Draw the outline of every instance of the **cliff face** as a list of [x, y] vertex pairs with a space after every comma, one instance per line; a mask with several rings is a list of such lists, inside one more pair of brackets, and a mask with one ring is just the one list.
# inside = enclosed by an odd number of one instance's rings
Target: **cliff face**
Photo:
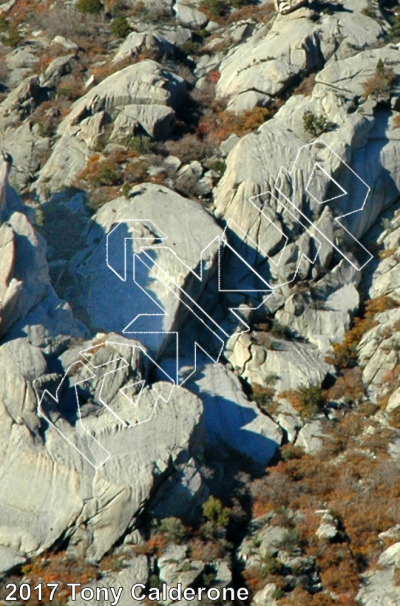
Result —
[[82, 0], [67, 5], [17, 0], [0, 6], [0, 276], [0, 575], [14, 582], [60, 580], [61, 603], [69, 600], [68, 579], [86, 584], [129, 587], [133, 582], [225, 587], [247, 585], [253, 606], [399, 603], [399, 472], [400, 280], [398, 250], [400, 231], [400, 104], [399, 19], [393, 4], [365, 1], [248, 3], [244, 0], [112, 1]]

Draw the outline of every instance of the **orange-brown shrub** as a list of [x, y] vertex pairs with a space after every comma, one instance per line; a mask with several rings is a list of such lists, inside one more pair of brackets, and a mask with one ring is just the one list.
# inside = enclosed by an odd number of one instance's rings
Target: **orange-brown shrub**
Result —
[[157, 58], [154, 52], [150, 50], [148, 52], [147, 50], [134, 57], [124, 59], [118, 62], [113, 64], [108, 62], [101, 65], [90, 67], [90, 70], [95, 79], [96, 84], [100, 82], [114, 73], [123, 69], [129, 66], [139, 62], [145, 59], [155, 59]]
[[364, 82], [364, 87], [365, 95], [375, 97], [382, 95], [386, 95], [390, 93], [392, 87], [396, 80], [396, 75], [392, 69], [385, 67], [381, 59], [378, 62], [375, 72], [368, 80]]
[[394, 570], [394, 572], [392, 580], [393, 584], [398, 587], [399, 585], [400, 587], [400, 568], [398, 567], [397, 566]]
[[[353, 604], [360, 586], [360, 574], [367, 567], [375, 566], [383, 547], [378, 535], [399, 523], [400, 472], [387, 453], [387, 446], [392, 437], [389, 429], [373, 421], [372, 417], [365, 415], [365, 406], [347, 414], [335, 424], [327, 424], [324, 429], [325, 441], [322, 450], [316, 454], [290, 457], [268, 469], [264, 477], [252, 482], [253, 515], [258, 516], [271, 511], [286, 510], [298, 512], [296, 527], [300, 532], [302, 550], [316, 559], [324, 591], [333, 592], [342, 604]], [[337, 541], [333, 543], [319, 539], [315, 534], [321, 519], [315, 512], [329, 507], [339, 522], [339, 533]], [[307, 592], [299, 594], [299, 604], [308, 597], [308, 604], [313, 604], [313, 599]], [[293, 599], [298, 597], [294, 591], [284, 597], [284, 604], [291, 604]], [[250, 583], [257, 584], [257, 578], [253, 574]], [[369, 427], [374, 428], [373, 432], [364, 432]], [[321, 598], [327, 595], [322, 591]]]
[[397, 429], [400, 429], [400, 408], [395, 408], [389, 415], [389, 424], [393, 427]]
[[255, 6], [254, 4], [250, 4], [246, 5], [229, 15], [227, 22], [230, 23], [250, 19], [255, 19], [259, 22], [267, 23], [274, 15], [275, 13], [274, 7], [272, 3], [266, 3], [260, 6]]
[[143, 555], [155, 555], [159, 558], [165, 549], [166, 549], [168, 542], [165, 536], [161, 533], [156, 533], [151, 536], [149, 540], [141, 544], [133, 546], [132, 549], [135, 553]]
[[226, 110], [217, 111], [214, 115], [201, 120], [197, 128], [198, 135], [203, 138], [205, 137], [209, 140], [218, 145], [231, 134], [244, 135], [256, 129], [273, 116], [276, 112], [278, 108], [272, 109], [260, 107], [256, 107], [250, 111], [245, 111], [238, 115]]
[[[303, 587], [290, 591], [284, 586], [286, 593], [282, 599], [283, 604], [296, 606], [337, 603], [355, 606], [363, 571], [376, 567], [381, 553], [390, 540], [385, 543], [378, 536], [400, 523], [400, 471], [388, 452], [388, 445], [397, 434], [396, 427], [400, 428], [400, 410], [391, 418], [392, 429], [374, 418], [379, 408], [371, 402], [365, 402], [352, 410], [345, 408], [337, 413], [335, 423], [327, 421], [323, 424], [324, 440], [322, 448], [315, 455], [298, 453], [292, 446], [281, 449], [283, 459], [268, 469], [264, 477], [251, 482], [253, 515], [257, 517], [268, 512], [284, 512], [276, 517], [278, 523], [284, 524], [285, 512], [296, 512], [296, 517], [291, 516], [288, 520], [300, 534], [300, 546], [304, 554], [312, 557], [316, 563], [323, 590], [313, 596]], [[364, 390], [360, 368], [345, 368], [335, 385], [325, 393], [327, 398], [335, 399], [344, 395], [351, 396], [353, 403]], [[395, 302], [388, 297], [380, 297], [367, 303], [363, 317], [358, 320], [347, 336], [347, 344], [359, 341], [366, 329], [370, 328], [376, 314], [396, 306]], [[321, 509], [330, 510], [338, 525], [338, 533], [333, 541], [321, 539], [315, 534], [322, 518], [315, 513]], [[396, 367], [385, 379], [398, 381], [400, 368]], [[259, 579], [251, 570], [249, 584], [257, 588]], [[292, 392], [285, 396], [296, 397]]]
[[226, 550], [222, 544], [215, 541], [209, 541], [205, 542], [198, 538], [193, 538], [188, 544], [191, 556], [193, 560], [202, 560], [206, 562], [212, 562], [225, 556]]
[[356, 602], [342, 602], [335, 599], [326, 592], [320, 592], [313, 595], [308, 592], [302, 587], [297, 587], [287, 596], [285, 596], [284, 601], [285, 606], [338, 606], [338, 604], [345, 604], [345, 606], [356, 606]]
[[56, 92], [57, 98], [64, 97], [68, 99], [72, 102], [76, 100], [82, 96], [85, 91], [85, 87], [82, 74], [74, 73], [62, 79], [58, 87]]
[[48, 11], [51, 4], [51, 2], [47, 0], [39, 3], [35, 0], [17, 0], [9, 12], [9, 16], [15, 25], [23, 24], [31, 14], [36, 14], [36, 15], [44, 13]]
[[39, 582], [43, 583], [43, 602], [38, 601], [36, 592], [32, 592], [32, 596], [28, 602], [29, 606], [37, 606], [44, 603], [50, 603], [49, 600], [51, 588], [46, 588], [46, 583], [53, 583], [58, 582], [57, 597], [61, 599], [67, 599], [71, 594], [71, 588], [66, 586], [69, 583], [78, 583], [85, 584], [97, 577], [98, 573], [97, 567], [86, 563], [82, 560], [69, 558], [64, 551], [56, 554], [48, 553], [37, 557], [22, 567], [22, 571], [23, 575], [28, 576], [33, 587]]
[[332, 387], [326, 391], [326, 399], [329, 400], [337, 401], [344, 398], [350, 402], [358, 402], [365, 394], [365, 387], [362, 381], [362, 371], [358, 366], [353, 368], [344, 368]]
[[247, 586], [253, 596], [257, 592], [264, 587], [267, 581], [266, 580], [265, 574], [263, 574], [260, 566], [252, 566], [244, 571], [243, 574]]
[[211, 70], [208, 74], [208, 78], [211, 83], [216, 84], [218, 81], [220, 77], [220, 72], [217, 70]]
[[[396, 248], [391, 248], [389, 249], [381, 250], [379, 253], [379, 257], [382, 261], [383, 260], [390, 257], [395, 253], [396, 253], [398, 249]], [[400, 117], [400, 114], [398, 114], [399, 115]]]
[[333, 544], [317, 557], [317, 562], [321, 570], [321, 577], [322, 583], [325, 589], [336, 594], [341, 594], [345, 596], [350, 596], [359, 584], [360, 580], [358, 567], [353, 557], [347, 544]]
[[87, 181], [91, 186], [96, 187], [104, 186], [121, 185], [123, 181], [123, 177], [121, 169], [121, 164], [127, 160], [128, 155], [119, 151], [114, 151], [106, 157], [101, 158], [100, 154], [96, 153], [91, 156], [87, 162], [85, 169], [78, 174], [77, 179], [80, 180]]
[[356, 348], [365, 333], [372, 329], [378, 323], [372, 318], [377, 314], [394, 308], [398, 306], [397, 302], [384, 294], [374, 299], [367, 301], [364, 316], [361, 318], [355, 318], [353, 327], [347, 332], [342, 343], [334, 343], [333, 346], [334, 353], [332, 357], [327, 357], [328, 363], [332, 363], [338, 368], [347, 368], [355, 366], [357, 362], [357, 357]]

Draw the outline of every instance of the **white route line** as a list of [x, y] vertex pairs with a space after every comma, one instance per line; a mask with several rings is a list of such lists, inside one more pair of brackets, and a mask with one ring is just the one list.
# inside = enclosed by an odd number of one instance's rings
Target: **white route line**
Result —
[[[290, 172], [286, 170], [282, 165], [275, 183], [275, 188], [284, 199], [295, 208], [297, 212], [301, 215], [305, 222], [310, 225], [343, 257], [358, 271], [362, 269], [372, 260], [373, 256], [353, 235], [347, 228], [343, 226], [340, 220], [355, 213], [361, 212], [364, 208], [368, 196], [370, 192], [370, 188], [360, 176], [345, 162], [341, 158], [332, 148], [321, 139], [301, 147], [299, 149]], [[334, 222], [338, 224], [350, 237], [367, 255], [367, 259], [364, 264], [359, 267], [342, 251], [338, 247], [335, 243], [318, 228], [302, 211], [294, 202], [287, 197], [279, 187], [279, 183], [283, 175], [289, 175], [291, 178], [296, 168], [296, 164], [302, 151], [317, 144], [322, 144], [331, 151], [338, 160], [343, 163], [346, 167], [366, 188], [366, 193], [362, 204], [360, 208], [354, 210], [334, 218]], [[335, 198], [348, 194], [335, 180], [324, 171], [327, 176], [345, 193]], [[320, 204], [330, 201], [323, 201], [315, 200]], [[307, 185], [308, 188], [313, 172], [313, 170]], [[306, 226], [298, 220], [304, 227]]]
[[[126, 423], [104, 400], [103, 390], [107, 376], [130, 365], [121, 357], [94, 367], [86, 354], [97, 347], [96, 345], [80, 352], [88, 366], [79, 360], [69, 367], [60, 383], [54, 397], [46, 388], [40, 398], [36, 389], [38, 400], [38, 414], [43, 417], [92, 465], [98, 469], [112, 456], [85, 427], [82, 422], [77, 385], [95, 379], [92, 369], [98, 369], [113, 363], [122, 362], [122, 366], [104, 373], [98, 396], [99, 400], [117, 419], [126, 428], [134, 427], [151, 420], [160, 398], [167, 404], [175, 386], [181, 387], [197, 370], [197, 352], [199, 348], [212, 362], [218, 363], [226, 341], [215, 330], [228, 339], [231, 335], [188, 294], [151, 256], [150, 251], [162, 249], [168, 250], [199, 282], [203, 282], [203, 261], [206, 251], [213, 245], [217, 245], [218, 267], [218, 292], [263, 292], [267, 295], [257, 308], [243, 307], [232, 307], [228, 309], [244, 328], [234, 333], [237, 337], [251, 329], [240, 316], [239, 312], [259, 309], [277, 289], [294, 281], [304, 258], [313, 265], [316, 261], [322, 245], [314, 230], [359, 272], [372, 258], [371, 253], [340, 223], [340, 219], [363, 210], [370, 188], [349, 165], [342, 160], [322, 139], [299, 148], [290, 173], [283, 165], [280, 169], [274, 186], [275, 190], [290, 206], [286, 205], [275, 193], [268, 191], [249, 198], [249, 202], [255, 207], [263, 219], [268, 221], [272, 227], [278, 231], [284, 243], [277, 260], [271, 257], [233, 220], [229, 219], [221, 237], [217, 236], [200, 252], [198, 273], [177, 255], [171, 247], [164, 245], [140, 245], [140, 258], [137, 253], [133, 253], [133, 281], [146, 296], [160, 309], [160, 313], [138, 313], [128, 325], [122, 330], [123, 334], [136, 335], [175, 335], [176, 357], [176, 375], [173, 380], [142, 347], [110, 341], [105, 342], [138, 349], [173, 383], [168, 399], [158, 396], [152, 410], [150, 417], [133, 425]], [[295, 203], [286, 196], [280, 188], [280, 182], [283, 176], [293, 178], [300, 156], [308, 149], [323, 144], [366, 187], [366, 195], [360, 208], [333, 219], [369, 257], [361, 267], [357, 267], [302, 211]], [[129, 330], [140, 317], [168, 316], [167, 312], [136, 279], [136, 262], [141, 263], [155, 279], [160, 282], [189, 310], [221, 344], [218, 354], [214, 357], [198, 342], [194, 341], [194, 370], [181, 381], [179, 375], [179, 333], [175, 331], [141, 331]], [[276, 267], [280, 266], [285, 249], [289, 242], [289, 237], [254, 202], [261, 197], [269, 196], [291, 216], [294, 222], [301, 225], [315, 243], [317, 251], [312, 259], [305, 253], [301, 254], [291, 279], [279, 284], [272, 285], [257, 272], [228, 242], [227, 230], [234, 226], [238, 232], [243, 234], [243, 241], [251, 244], [254, 250], [270, 260]], [[73, 385], [76, 395], [80, 425], [105, 454], [100, 464], [96, 465], [52, 422], [43, 410], [43, 399], [47, 394], [59, 405], [59, 390], [70, 371], [77, 364], [81, 364], [88, 372], [90, 376]], [[127, 242], [135, 240], [167, 240], [167, 237], [151, 219], [126, 219], [115, 224], [107, 235], [106, 242], [106, 265], [122, 281], [127, 282]], [[259, 289], [223, 289], [221, 282], [222, 269], [221, 260], [221, 247], [229, 249], [266, 287]], [[320, 205], [349, 194], [319, 163], [315, 161], [305, 188], [308, 194]], [[137, 236], [131, 235], [123, 239], [124, 260], [123, 275], [110, 264], [110, 238], [114, 237], [120, 225], [136, 223], [152, 232], [153, 236]], [[321, 170], [339, 189], [342, 193], [327, 200], [320, 201], [308, 190], [317, 169]], [[141, 380], [122, 387], [119, 391], [132, 405], [136, 407], [143, 392], [145, 381]], [[140, 393], [134, 401], [123, 391], [136, 385], [141, 385]], [[214, 328], [209, 327], [204, 318], [212, 324]], [[161, 272], [162, 276], [154, 271], [154, 267]]]
[[[168, 403], [176, 384], [169, 376], [148, 354], [142, 346], [123, 343], [116, 341], [106, 341], [79, 352], [79, 357], [83, 357], [87, 363], [78, 360], [69, 366], [57, 387], [54, 395], [46, 388], [40, 394], [37, 388], [37, 384], [33, 383], [38, 403], [37, 408], [37, 414], [48, 422], [82, 457], [97, 470], [101, 467], [110, 459], [111, 455], [85, 426], [82, 420], [80, 402], [77, 387], [82, 384], [93, 381], [98, 376], [92, 371], [120, 362], [124, 363], [120, 367], [104, 374], [98, 394], [98, 399], [126, 429], [132, 429], [152, 419], [160, 398], [164, 403]], [[101, 396], [107, 375], [131, 366], [125, 358], [117, 357], [102, 364], [94, 365], [90, 360], [88, 352], [98, 349], [108, 344], [137, 349], [155, 365], [172, 384], [168, 398], [158, 395], [154, 404], [149, 418], [131, 425], [125, 422], [104, 400]], [[76, 372], [77, 366], [87, 370], [88, 375], [69, 386], [74, 389], [79, 419], [78, 424], [92, 442], [96, 444], [100, 451], [100, 457], [93, 456], [93, 461], [57, 427], [42, 407], [46, 396], [51, 398], [56, 404], [60, 404], [60, 391], [69, 376], [73, 376], [72, 371]], [[145, 380], [141, 380], [124, 386], [118, 390], [132, 405], [136, 407], [143, 392]], [[141, 389], [134, 402], [124, 391], [129, 387], [141, 384]]]

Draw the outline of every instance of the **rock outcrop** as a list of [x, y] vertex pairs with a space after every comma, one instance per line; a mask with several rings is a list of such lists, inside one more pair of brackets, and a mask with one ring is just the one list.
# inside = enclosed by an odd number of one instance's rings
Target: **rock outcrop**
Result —
[[[134, 396], [132, 388], [121, 393], [120, 389], [128, 382], [132, 371], [140, 381], [140, 369], [131, 354], [131, 342], [127, 341], [114, 345], [84, 343], [84, 349], [93, 348], [88, 362], [103, 379], [98, 378], [80, 392], [80, 415], [84, 431], [77, 421], [77, 403], [71, 400], [75, 390], [71, 387], [56, 392], [57, 384], [62, 381], [62, 375], [46, 374], [45, 365], [37, 350], [20, 343], [18, 349], [26, 352], [25, 368], [37, 375], [36, 388], [40, 394], [46, 386], [58, 397], [58, 405], [52, 400], [42, 400], [41, 411], [53, 424], [46, 424], [37, 414], [36, 394], [26, 381], [24, 368], [15, 369], [12, 375], [4, 366], [12, 393], [3, 402], [1, 427], [4, 438], [1, 458], [2, 496], [1, 543], [4, 548], [32, 556], [51, 546], [59, 537], [69, 535], [70, 551], [97, 560], [129, 529], [134, 527], [138, 512], [158, 485], [202, 446], [199, 441], [202, 412], [201, 401], [185, 389], [173, 390], [170, 384], [161, 382], [144, 388], [140, 394], [140, 404], [135, 410], [129, 398]], [[62, 357], [63, 363], [69, 366], [69, 385], [89, 378], [86, 368], [79, 360], [79, 347]], [[109, 369], [122, 352], [129, 362], [104, 383], [103, 364]], [[107, 407], [97, 405], [93, 397], [101, 392], [106, 399]], [[93, 464], [99, 461], [106, 451], [110, 456], [103, 466], [96, 470]], [[96, 441], [88, 440], [88, 433], [96, 436]], [[140, 432], [134, 424], [149, 419], [140, 425]], [[69, 365], [68, 359], [74, 359], [73, 367]], [[13, 482], [18, 473], [18, 486]], [[87, 453], [86, 460], [81, 453]]]
[[169, 134], [175, 115], [175, 109], [183, 102], [184, 90], [184, 81], [178, 76], [168, 71], [154, 61], [146, 60], [116, 72], [94, 87], [75, 103], [70, 113], [60, 125], [58, 132], [60, 138], [52, 151], [51, 155], [41, 171], [37, 185], [39, 189], [44, 186], [52, 188], [70, 185], [82, 170], [93, 151], [105, 125], [112, 123], [114, 127], [113, 138], [133, 136], [139, 126], [152, 136], [165, 138]]
[[[218, 242], [223, 233], [213, 218], [198, 205], [163, 186], [145, 184], [133, 188], [128, 198], [119, 198], [103, 206], [95, 216], [87, 234], [88, 247], [71, 260], [71, 270], [76, 277], [79, 295], [76, 305], [86, 306], [92, 325], [107, 332], [113, 331], [122, 332], [144, 342], [156, 356], [160, 354], [174, 336], [169, 333], [179, 330], [187, 320], [189, 301], [180, 292], [184, 286], [192, 300], [197, 300], [217, 267]], [[131, 280], [133, 266], [135, 282]]]
[[261, 413], [255, 404], [248, 401], [244, 395], [238, 378], [221, 364], [208, 365], [198, 368], [188, 387], [202, 399], [204, 407], [204, 422], [207, 439], [209, 443], [221, 448], [225, 445], [251, 459], [258, 465], [265, 466], [273, 456], [277, 448], [281, 444], [283, 437], [280, 427], [269, 417]]
[[[289, 604], [399, 604], [398, 462], [400, 455], [400, 210], [399, 16], [391, 3], [360, 0], [327, 1], [285, 0], [256, 4], [235, 0], [154, 0], [92, 3], [101, 13], [84, 16], [85, 2], [57, 3], [45, 10], [10, 1], [0, 6], [0, 220], [0, 574], [20, 584], [53, 581], [52, 564], [81, 568], [89, 589], [122, 587], [121, 606], [129, 604], [132, 584], [227, 588], [247, 584], [250, 606]], [[75, 602], [68, 591], [57, 597], [72, 604], [87, 602], [82, 594]]]

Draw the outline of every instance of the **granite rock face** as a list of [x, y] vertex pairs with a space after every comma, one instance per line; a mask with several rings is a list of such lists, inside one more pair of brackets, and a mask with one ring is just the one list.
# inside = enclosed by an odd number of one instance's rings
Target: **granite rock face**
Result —
[[0, 6], [0, 230], [0, 575], [16, 574], [19, 580], [35, 558], [51, 559], [53, 550], [65, 550], [64, 560], [99, 564], [99, 579], [88, 581], [91, 589], [123, 587], [121, 606], [129, 604], [131, 584], [237, 587], [239, 571], [252, 591], [251, 606], [314, 602], [363, 604], [400, 604], [397, 582], [400, 564], [396, 466], [400, 456], [400, 253], [400, 129], [398, 16], [390, 3], [348, 0], [339, 3], [280, 0], [255, 4], [232, 0], [158, 0], [103, 2], [106, 11], [86, 17], [71, 3], [56, 3], [24, 20], [21, 3], [10, 1]]
[[35, 231], [24, 214], [16, 212], [12, 214], [9, 221], [1, 226], [0, 236], [2, 253], [2, 282], [0, 294], [1, 302], [1, 334], [4, 335], [10, 328], [14, 324], [29, 313], [33, 307], [43, 300], [51, 287], [45, 255], [46, 245], [43, 239]]
[[[260, 28], [238, 48], [232, 50], [220, 65], [221, 76], [217, 86], [217, 94], [221, 97], [228, 97], [230, 108], [234, 111], [249, 110], [256, 105], [267, 106], [271, 103], [275, 96], [280, 94], [296, 80], [296, 76], [318, 70], [334, 55], [335, 59], [354, 54], [379, 40], [384, 34], [382, 27], [373, 19], [353, 9], [361, 7], [360, 3], [351, 1], [343, 3], [344, 11], [331, 15], [323, 15], [318, 19], [315, 12], [306, 7], [300, 8], [302, 3], [298, 2], [287, 12], [286, 8], [288, 3], [279, 3], [283, 8], [278, 9], [280, 13], [289, 12], [296, 9], [290, 16], [279, 15], [270, 23]], [[337, 34], [340, 30], [343, 34], [343, 38]]]
[[363, 587], [358, 595], [358, 598], [363, 606], [372, 606], [378, 599], [391, 604], [398, 604], [400, 601], [400, 593], [398, 588], [393, 579], [393, 574], [399, 560], [399, 543], [396, 543], [383, 552], [379, 560], [380, 569], [369, 574], [365, 575]]
[[174, 110], [183, 102], [184, 90], [184, 81], [177, 75], [169, 72], [156, 62], [151, 60], [146, 60], [116, 72], [94, 87], [76, 102], [68, 115], [60, 125], [58, 132], [60, 139], [53, 149], [50, 157], [40, 172], [40, 177], [37, 184], [39, 190], [45, 183], [47, 187], [54, 188], [71, 184], [91, 156], [105, 125], [112, 123], [114, 127], [114, 137], [133, 135], [139, 125], [151, 136], [168, 136], [175, 115]]
[[[109, 346], [104, 341], [82, 344], [89, 362], [85, 366], [79, 358], [80, 347], [65, 352], [60, 360], [69, 369], [67, 383], [60, 374], [48, 373], [38, 351], [20, 344], [18, 349], [26, 350], [25, 364], [31, 374], [36, 374], [35, 391], [22, 373], [28, 374], [23, 367], [7, 373], [11, 391], [3, 402], [2, 419], [2, 433], [8, 435], [1, 453], [2, 485], [2, 500], [1, 543], [4, 548], [32, 556], [51, 546], [62, 535], [68, 534], [71, 553], [82, 554], [96, 561], [129, 529], [134, 527], [138, 512], [157, 486], [201, 447], [200, 436], [202, 405], [198, 398], [183, 388], [175, 391], [170, 383], [160, 382], [137, 391], [132, 384], [132, 378], [141, 382], [140, 357], [132, 356], [132, 341], [115, 342], [113, 338]], [[73, 402], [74, 384], [79, 384], [79, 406], [81, 422], [77, 420], [77, 402]], [[40, 416], [37, 415], [37, 394], [41, 394]], [[141, 397], [137, 407], [132, 406], [135, 397]], [[21, 475], [20, 464], [22, 459], [26, 475]], [[52, 396], [42, 398], [45, 387]], [[112, 374], [104, 374], [104, 365]], [[18, 472], [18, 486], [13, 482]], [[37, 488], [32, 492], [32, 482]]]
[[[79, 253], [71, 262], [71, 269], [77, 277], [82, 305], [87, 307], [92, 325], [107, 332], [114, 331], [142, 340], [156, 356], [163, 351], [173, 337], [169, 333], [179, 331], [189, 314], [188, 300], [180, 293], [185, 286], [190, 297], [195, 301], [199, 298], [209, 279], [216, 272], [218, 244], [223, 232], [213, 218], [198, 205], [165, 187], [148, 184], [132, 188], [129, 198], [119, 198], [103, 206], [95, 216], [87, 232], [87, 248]], [[131, 279], [134, 268], [134, 283]]]
[[254, 403], [248, 401], [244, 395], [238, 378], [221, 364], [201, 366], [187, 386], [202, 399], [204, 406], [204, 423], [207, 440], [214, 445], [226, 445], [253, 460], [256, 464], [265, 466], [273, 456], [283, 437], [280, 427], [269, 417], [263, 414]]

